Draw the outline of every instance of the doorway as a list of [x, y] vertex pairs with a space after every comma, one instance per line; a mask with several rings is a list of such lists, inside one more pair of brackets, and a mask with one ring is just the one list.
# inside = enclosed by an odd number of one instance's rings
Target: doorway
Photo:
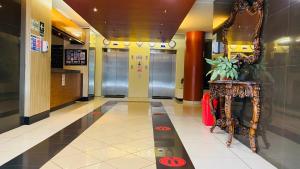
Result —
[[170, 99], [174, 97], [175, 93], [175, 83], [176, 61], [176, 50], [151, 50], [150, 53], [150, 74], [149, 93], [149, 97], [153, 98], [154, 99]]
[[110, 49], [104, 48], [103, 51], [103, 73], [102, 92], [104, 97], [119, 98], [127, 97], [128, 95], [128, 78], [129, 50], [127, 49]]

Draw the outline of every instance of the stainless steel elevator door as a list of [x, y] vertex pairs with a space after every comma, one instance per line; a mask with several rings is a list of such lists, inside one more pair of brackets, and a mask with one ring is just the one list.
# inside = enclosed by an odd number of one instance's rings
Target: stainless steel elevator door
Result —
[[128, 65], [129, 51], [126, 49], [103, 49], [103, 74], [102, 91], [104, 96], [109, 97], [124, 97], [128, 96]]
[[174, 97], [175, 89], [175, 82], [176, 60], [176, 51], [170, 50], [151, 50], [150, 59], [151, 59], [150, 68], [150, 75], [149, 92], [149, 96], [153, 98], [172, 98]]

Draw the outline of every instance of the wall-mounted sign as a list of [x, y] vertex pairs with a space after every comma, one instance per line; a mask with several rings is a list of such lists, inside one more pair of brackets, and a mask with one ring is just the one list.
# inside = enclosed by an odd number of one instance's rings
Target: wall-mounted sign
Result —
[[79, 49], [66, 49], [65, 52], [65, 65], [87, 65], [87, 50]]
[[137, 66], [137, 71], [138, 73], [142, 73], [143, 71], [143, 56], [136, 56], [136, 61], [137, 63], [136, 68]]
[[41, 37], [37, 36], [32, 34], [31, 37], [31, 50], [35, 52], [40, 52], [41, 50], [42, 45], [42, 41]]
[[38, 32], [40, 27], [40, 23], [37, 21], [33, 19], [31, 21], [31, 30]]
[[42, 22], [39, 23], [39, 28], [40, 36], [43, 37], [44, 37], [45, 33], [45, 24]]

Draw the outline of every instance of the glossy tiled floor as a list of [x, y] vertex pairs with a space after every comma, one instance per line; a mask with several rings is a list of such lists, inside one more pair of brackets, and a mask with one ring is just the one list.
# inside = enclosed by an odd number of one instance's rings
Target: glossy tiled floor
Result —
[[[142, 168], [149, 169], [156, 168], [155, 150], [154, 141], [151, 110], [151, 103], [141, 101], [139, 102], [119, 102], [68, 145], [61, 151], [48, 161], [42, 168], [51, 169], [74, 168], [129, 169], [137, 169]], [[209, 128], [202, 125], [200, 116], [201, 110], [200, 106], [179, 104], [171, 100], [163, 100], [162, 102], [188, 154], [196, 169], [215, 169], [219, 168], [242, 169], [267, 169], [276, 168], [254, 153], [235, 139], [230, 149], [225, 146], [226, 135], [223, 131], [219, 130], [212, 134], [209, 132]], [[52, 113], [50, 118], [29, 126], [23, 126], [16, 129], [0, 135], [0, 165], [2, 165], [69, 125], [98, 107], [108, 101], [107, 99], [97, 98], [95, 100], [85, 103], [79, 103], [57, 111]]]

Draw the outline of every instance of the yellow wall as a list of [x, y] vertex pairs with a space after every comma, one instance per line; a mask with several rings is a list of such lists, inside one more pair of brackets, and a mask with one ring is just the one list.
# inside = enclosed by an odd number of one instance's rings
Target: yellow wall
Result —
[[[142, 47], [138, 47], [135, 42], [130, 42], [130, 46], [126, 47], [123, 42], [114, 42], [119, 44], [114, 46], [112, 41], [108, 47], [109, 48], [128, 48], [130, 53], [129, 54], [129, 83], [128, 96], [135, 98], [143, 98], [148, 97], [149, 72], [150, 54], [150, 47], [148, 42], [144, 42]], [[96, 61], [95, 84], [95, 96], [101, 96], [102, 84], [102, 48], [106, 48], [103, 44], [104, 39], [101, 35], [97, 35], [93, 34], [90, 38], [90, 46], [96, 48]], [[175, 40], [177, 44], [174, 50], [177, 50], [176, 63], [176, 88], [182, 88], [181, 84], [181, 80], [184, 75], [184, 66], [185, 44], [185, 35], [176, 35], [173, 40]], [[143, 57], [143, 73], [138, 73], [136, 69], [137, 62], [135, 57], [139, 55]], [[161, 43], [155, 43], [155, 47], [152, 49], [170, 49], [166, 43], [166, 48], [161, 48]], [[134, 65], [132, 70], [131, 65]], [[146, 66], [149, 69], [145, 69]]]
[[22, 35], [25, 40], [25, 43], [22, 47], [21, 61], [25, 63], [24, 73], [21, 69], [21, 76], [23, 76], [24, 82], [24, 89], [20, 90], [25, 93], [23, 95], [24, 104], [22, 108], [24, 112], [24, 116], [29, 117], [40, 113], [46, 111], [50, 110], [50, 97], [51, 63], [51, 46], [49, 46], [49, 50], [47, 53], [35, 52], [31, 52], [31, 43], [30, 38], [31, 34], [39, 35], [39, 32], [35, 32], [34, 30], [31, 30], [31, 20], [34, 19], [34, 20], [44, 22], [45, 26], [45, 33], [44, 40], [48, 41], [51, 45], [51, 18], [52, 0], [23, 0], [22, 3]]
[[249, 45], [228, 45], [228, 55], [229, 59], [231, 57], [231, 53], [250, 53], [254, 52], [254, 46], [252, 45], [253, 46]]

